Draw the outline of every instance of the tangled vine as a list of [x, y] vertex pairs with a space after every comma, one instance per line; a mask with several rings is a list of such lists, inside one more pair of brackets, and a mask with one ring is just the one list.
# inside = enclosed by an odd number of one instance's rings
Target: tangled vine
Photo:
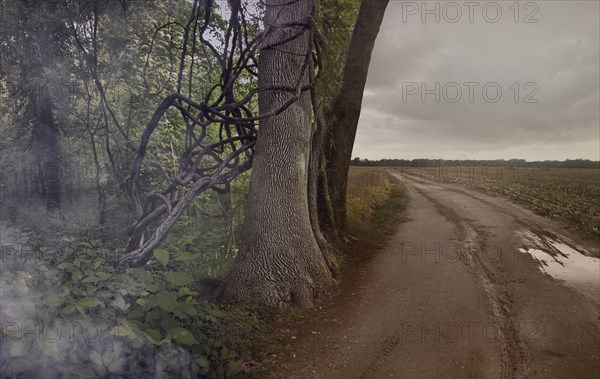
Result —
[[[148, 260], [152, 252], [164, 239], [183, 213], [198, 195], [210, 189], [219, 192], [227, 192], [232, 180], [251, 167], [259, 120], [279, 114], [298, 99], [304, 91], [314, 89], [315, 69], [319, 67], [320, 41], [315, 24], [316, 4], [311, 0], [312, 8], [305, 19], [291, 23], [268, 23], [259, 34], [248, 20], [253, 18], [248, 8], [252, 6], [255, 12], [262, 4], [247, 4], [240, 0], [229, 0], [231, 12], [222, 39], [217, 40], [207, 32], [217, 17], [214, 0], [194, 0], [191, 14], [186, 24], [171, 22], [161, 25], [153, 35], [152, 45], [158, 37], [161, 30], [170, 27], [179, 27], [183, 31], [176, 91], [165, 98], [157, 108], [142, 135], [130, 178], [130, 194], [133, 206], [134, 220], [128, 230], [128, 253], [121, 258], [121, 264], [142, 265]], [[146, 165], [145, 158], [149, 149], [150, 139], [170, 110], [175, 110], [186, 127], [180, 134], [186, 145], [178, 158], [178, 171], [172, 175], [161, 174], [168, 184], [162, 190], [146, 196], [142, 196], [141, 171]], [[305, 54], [303, 66], [293, 85], [257, 86], [240, 95], [235, 85], [245, 84], [258, 77], [258, 53], [263, 49], [284, 49], [287, 42], [304, 35], [308, 33], [311, 42]], [[197, 54], [207, 54], [220, 71], [218, 83], [213, 84], [200, 101], [193, 101], [194, 74]], [[258, 94], [265, 91], [276, 91], [290, 94], [285, 102], [270, 112], [261, 113], [253, 109], [252, 104]], [[302, 0], [270, 2], [266, 6], [285, 7]], [[208, 138], [211, 128], [218, 129], [218, 140]], [[152, 47], [148, 54], [145, 72], [152, 52]], [[184, 80], [186, 75], [188, 80], [184, 91]]]

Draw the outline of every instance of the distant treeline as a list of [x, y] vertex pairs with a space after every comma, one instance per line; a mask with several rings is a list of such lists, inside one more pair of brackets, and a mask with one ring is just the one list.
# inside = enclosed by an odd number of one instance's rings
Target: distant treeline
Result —
[[536, 161], [529, 162], [523, 159], [497, 160], [452, 160], [430, 159], [414, 159], [410, 160], [404, 159], [387, 159], [375, 160], [363, 159], [356, 157], [351, 162], [351, 166], [381, 166], [404, 167], [426, 167], [447, 166], [451, 167], [458, 166], [484, 166], [507, 167], [526, 167], [549, 168], [600, 168], [600, 161], [592, 161], [588, 159], [579, 159], [560, 161], [556, 160]]

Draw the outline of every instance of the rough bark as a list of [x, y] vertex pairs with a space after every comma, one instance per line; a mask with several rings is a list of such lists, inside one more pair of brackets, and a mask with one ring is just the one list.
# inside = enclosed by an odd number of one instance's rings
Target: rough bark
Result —
[[389, 0], [362, 0], [359, 13], [347, 53], [341, 87], [330, 109], [324, 113], [330, 129], [325, 142], [325, 156], [327, 164], [327, 178], [328, 192], [334, 212], [336, 228], [341, 235], [345, 234], [347, 229], [346, 220], [346, 194], [348, 173], [362, 102], [362, 98], [366, 82], [371, 55], [384, 15]]
[[[240, 251], [231, 269], [216, 294], [224, 301], [250, 301], [271, 306], [281, 306], [291, 304], [307, 307], [312, 306], [315, 298], [319, 297], [333, 281], [331, 273], [320, 250], [313, 232], [309, 216], [307, 184], [311, 139], [311, 107], [309, 95], [305, 90], [299, 99], [279, 115], [261, 120], [254, 155], [247, 209], [245, 215]], [[282, 85], [294, 85], [302, 69], [306, 53], [311, 46], [310, 35], [307, 31], [295, 39], [275, 47], [270, 47], [298, 31], [293, 27], [277, 27], [283, 24], [304, 21], [313, 11], [313, 0], [301, 0], [293, 2], [286, 0], [271, 0], [266, 2], [265, 25], [274, 25], [276, 29], [260, 52], [259, 77], [259, 86]], [[280, 106], [293, 94], [281, 91], [262, 92], [259, 97], [260, 112], [264, 114]], [[304, 80], [309, 79], [305, 72]]]
[[320, 154], [320, 163], [318, 179], [318, 202], [319, 222], [322, 230], [326, 236], [327, 240], [336, 246], [340, 246], [341, 242], [340, 236], [338, 232], [335, 220], [335, 214], [332, 202], [329, 193], [327, 170], [327, 164], [324, 152], [326, 138], [324, 136], [323, 149]]
[[[309, 167], [308, 186], [308, 201], [310, 222], [318, 245], [322, 253], [326, 263], [334, 278], [338, 277], [339, 272], [332, 259], [332, 251], [336, 241], [328, 240], [324, 234], [321, 228], [319, 205], [319, 175], [324, 164], [323, 151], [326, 131], [327, 133], [326, 124], [321, 109], [317, 91], [314, 86], [311, 90], [311, 99], [313, 111], [315, 115], [315, 124], [316, 128], [312, 137], [311, 146]], [[312, 74], [310, 79], [314, 79]]]

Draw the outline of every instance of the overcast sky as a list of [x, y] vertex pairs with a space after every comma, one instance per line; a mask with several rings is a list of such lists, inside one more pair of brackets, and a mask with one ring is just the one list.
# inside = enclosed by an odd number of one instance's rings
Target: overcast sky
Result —
[[512, 1], [498, 1], [484, 8], [488, 2], [465, 2], [427, 1], [426, 6], [432, 13], [424, 14], [423, 1], [405, 1], [391, 0], [373, 52], [353, 156], [372, 159], [389, 158], [420, 158], [467, 159], [523, 158], [529, 160], [583, 158], [600, 160], [600, 93], [599, 60], [600, 10], [598, 1], [553, 1], [519, 2], [518, 15]]

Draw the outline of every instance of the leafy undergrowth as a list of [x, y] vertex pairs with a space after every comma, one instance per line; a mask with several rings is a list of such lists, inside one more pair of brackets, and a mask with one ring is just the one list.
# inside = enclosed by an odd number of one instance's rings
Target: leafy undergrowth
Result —
[[0, 273], [2, 338], [0, 353], [1, 377], [34, 378], [67, 377], [146, 377], [175, 378], [252, 376], [260, 372], [260, 345], [269, 329], [271, 314], [248, 307], [219, 305], [210, 302], [201, 294], [208, 292], [193, 277], [198, 257], [184, 251], [157, 250], [147, 269], [121, 268], [116, 263], [122, 252], [109, 249], [99, 240], [84, 236], [58, 236], [53, 243], [40, 244], [31, 229], [2, 226], [2, 264]]
[[[100, 377], [168, 378], [223, 377], [262, 377], [266, 372], [266, 353], [271, 357], [277, 344], [277, 334], [273, 332], [276, 318], [289, 317], [289, 312], [274, 312], [246, 306], [219, 305], [209, 301], [212, 288], [203, 286], [199, 276], [215, 278], [224, 272], [233, 256], [218, 251], [210, 254], [197, 252], [197, 243], [186, 228], [166, 241], [162, 249], [157, 249], [145, 269], [120, 267], [117, 263], [123, 252], [115, 247], [122, 245], [121, 241], [110, 242], [102, 239], [94, 230], [67, 231], [59, 226], [50, 226], [42, 233], [29, 228], [0, 223], [1, 261], [0, 272], [2, 343], [0, 350], [1, 378]], [[348, 199], [349, 222], [354, 250], [376, 249], [397, 225], [407, 201], [403, 188], [383, 170], [353, 169], [350, 176]]]

